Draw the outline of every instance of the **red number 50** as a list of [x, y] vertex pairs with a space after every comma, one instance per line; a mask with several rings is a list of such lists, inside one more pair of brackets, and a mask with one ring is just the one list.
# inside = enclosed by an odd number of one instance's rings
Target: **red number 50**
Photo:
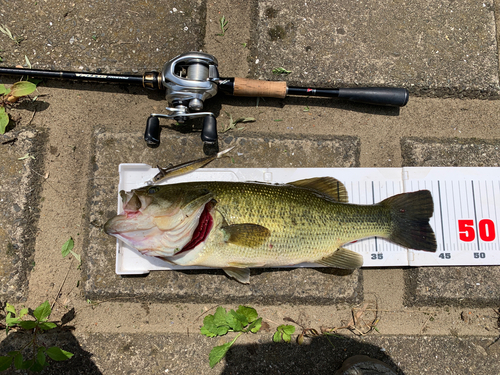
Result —
[[[478, 224], [479, 236], [482, 241], [489, 242], [495, 240], [496, 236], [495, 225], [493, 221], [489, 219], [481, 219]], [[474, 221], [469, 219], [470, 220], [458, 220], [459, 237], [461, 241], [470, 242], [474, 240], [475, 236]]]

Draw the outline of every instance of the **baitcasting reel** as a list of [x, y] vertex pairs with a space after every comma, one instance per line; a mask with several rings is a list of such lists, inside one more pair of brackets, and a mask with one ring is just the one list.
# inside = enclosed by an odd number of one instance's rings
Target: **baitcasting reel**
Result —
[[81, 73], [62, 71], [50, 71], [16, 68], [6, 68], [0, 67], [0, 74], [15, 75], [26, 75], [35, 77], [104, 82], [140, 85], [148, 89], [157, 90], [166, 90], [166, 97], [169, 107], [166, 107], [168, 114], [160, 114], [154, 113], [148, 118], [144, 137], [147, 146], [154, 148], [159, 146], [161, 129], [158, 118], [164, 117], [182, 123], [193, 118], [204, 118], [201, 138], [205, 145], [211, 145], [217, 147], [217, 129], [215, 115], [210, 112], [202, 112], [205, 100], [215, 96], [219, 90], [231, 95], [253, 97], [267, 97], [284, 98], [288, 95], [317, 96], [324, 97], [337, 97], [356, 102], [379, 105], [401, 107], [407, 104], [409, 96], [408, 90], [401, 88], [383, 88], [379, 87], [359, 88], [314, 88], [290, 87], [283, 81], [264, 81], [241, 78], [219, 78], [218, 63], [214, 56], [199, 52], [190, 52], [180, 55], [166, 63], [161, 73], [155, 72], [147, 72], [141, 76], [96, 74], [92, 73]]
[[[169, 114], [151, 114], [147, 121], [144, 139], [149, 147], [158, 147], [160, 143], [160, 134], [161, 128], [158, 121], [160, 117], [172, 119], [182, 124], [190, 119], [204, 117], [201, 137], [202, 141], [209, 144], [217, 142], [217, 129], [215, 115], [210, 112], [200, 112], [203, 108], [205, 100], [217, 95], [217, 84], [219, 77], [216, 58], [209, 54], [198, 52], [190, 52], [178, 56], [165, 64], [160, 77], [152, 74], [150, 79], [156, 79], [160, 80], [157, 85], [166, 88], [166, 100], [171, 107], [165, 107]], [[145, 75], [145, 86], [148, 87]], [[153, 89], [156, 84], [152, 84]]]

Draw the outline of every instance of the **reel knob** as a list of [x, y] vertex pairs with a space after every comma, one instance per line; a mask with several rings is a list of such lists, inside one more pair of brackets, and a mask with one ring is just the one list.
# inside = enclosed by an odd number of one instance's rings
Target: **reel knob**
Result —
[[205, 143], [217, 143], [218, 138], [217, 131], [217, 123], [215, 118], [213, 115], [209, 115], [204, 117], [203, 123], [203, 127], [201, 135], [201, 140]]
[[157, 148], [160, 144], [160, 135], [161, 129], [158, 118], [153, 116], [148, 117], [145, 131], [144, 138], [148, 147], [153, 148]]

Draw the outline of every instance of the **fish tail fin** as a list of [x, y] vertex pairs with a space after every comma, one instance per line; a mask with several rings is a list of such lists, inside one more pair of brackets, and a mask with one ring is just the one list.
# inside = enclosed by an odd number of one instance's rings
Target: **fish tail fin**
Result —
[[435, 252], [437, 248], [435, 235], [429, 223], [429, 219], [432, 217], [434, 208], [432, 196], [429, 190], [422, 190], [414, 192], [399, 194], [381, 201], [380, 205], [387, 207], [389, 209], [391, 217], [391, 224], [390, 233], [388, 239], [397, 244], [411, 249]]

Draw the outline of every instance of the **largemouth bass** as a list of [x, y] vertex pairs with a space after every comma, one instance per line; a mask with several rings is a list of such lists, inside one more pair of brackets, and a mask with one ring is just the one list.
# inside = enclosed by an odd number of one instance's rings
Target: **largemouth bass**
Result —
[[342, 247], [346, 243], [373, 236], [382, 237], [402, 246], [416, 250], [435, 251], [437, 246], [434, 233], [428, 221], [433, 214], [433, 200], [430, 192], [426, 190], [396, 195], [373, 205], [359, 205], [347, 203], [347, 192], [341, 181], [328, 177], [321, 177], [274, 185], [254, 182], [193, 182], [156, 186], [147, 186], [127, 192], [121, 190], [124, 212], [110, 219], [104, 226], [104, 231], [132, 246], [143, 254], [162, 258], [174, 264], [186, 266], [192, 265], [222, 268], [227, 274], [243, 283], [249, 283], [250, 268], [289, 265], [309, 262], [331, 267], [353, 269], [363, 266], [362, 255]]

